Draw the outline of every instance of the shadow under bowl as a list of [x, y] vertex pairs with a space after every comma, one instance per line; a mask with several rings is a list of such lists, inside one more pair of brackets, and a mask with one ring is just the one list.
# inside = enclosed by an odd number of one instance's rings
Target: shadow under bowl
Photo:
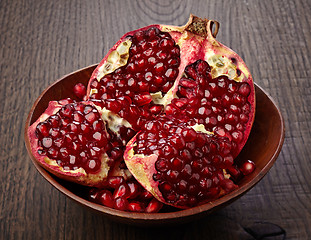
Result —
[[58, 190], [76, 202], [103, 215], [108, 217], [112, 220], [123, 223], [148, 226], [182, 223], [198, 219], [229, 204], [243, 195], [262, 179], [272, 166], [276, 160], [281, 150], [283, 144], [285, 131], [283, 119], [281, 113], [270, 96], [267, 95], [262, 88], [255, 84], [256, 100], [256, 114], [252, 130], [248, 140], [242, 151], [237, 158], [237, 161], [248, 159], [252, 160], [256, 165], [255, 171], [241, 180], [238, 189], [218, 199], [208, 203], [185, 210], [177, 210], [169, 207], [165, 212], [155, 213], [135, 213], [117, 210], [93, 203], [84, 198], [87, 187], [62, 180], [51, 174], [39, 165], [32, 154], [29, 139], [27, 133], [29, 126], [44, 112], [48, 105], [49, 101], [69, 98], [76, 99], [72, 90], [75, 84], [80, 82], [86, 85], [93, 71], [97, 65], [92, 65], [69, 74], [61, 78], [47, 88], [38, 98], [35, 102], [30, 111], [25, 126], [25, 137], [26, 147], [33, 163], [41, 175]]

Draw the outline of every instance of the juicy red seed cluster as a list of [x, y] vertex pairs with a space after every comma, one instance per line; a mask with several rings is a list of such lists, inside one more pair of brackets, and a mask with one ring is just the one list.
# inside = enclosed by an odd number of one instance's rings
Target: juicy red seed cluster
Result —
[[137, 104], [133, 104], [132, 100], [129, 96], [124, 96], [115, 99], [99, 100], [93, 100], [95, 104], [103, 108], [104, 107], [117, 114], [121, 117], [127, 120], [132, 126], [135, 131], [141, 128], [141, 125], [143, 125], [149, 120], [155, 118], [159, 113], [163, 111], [163, 105], [155, 104], [149, 101], [151, 104], [146, 104], [142, 106], [138, 106]]
[[150, 94], [145, 100], [142, 93], [157, 92], [159, 91], [166, 92], [173, 86], [174, 81], [178, 74], [178, 69], [180, 62], [180, 50], [178, 45], [176, 45], [174, 41], [168, 33], [162, 32], [157, 27], [153, 27], [146, 30], [141, 30], [137, 32], [132, 36], [128, 36], [132, 43], [129, 52], [129, 58], [127, 64], [124, 66], [119, 68], [112, 73], [104, 76], [99, 82], [95, 78], [91, 84], [91, 89], [97, 89], [97, 93], [95, 93], [90, 96], [91, 99], [103, 99], [101, 100], [120, 97], [125, 95], [131, 97], [135, 105], [143, 105], [150, 102]]
[[106, 133], [105, 123], [101, 119], [97, 109], [93, 106], [82, 103], [70, 103], [65, 105], [55, 114], [51, 116], [44, 121], [39, 123], [36, 128], [36, 134], [38, 138], [38, 143], [39, 147], [38, 152], [41, 155], [45, 155], [52, 159], [56, 160], [57, 164], [61, 166], [66, 170], [73, 170], [83, 167], [87, 173], [95, 173], [99, 171], [101, 166], [101, 156], [107, 145], [107, 141], [111, 138]]
[[88, 195], [89, 200], [96, 203], [112, 208], [125, 211], [136, 212], [149, 212], [147, 213], [157, 212], [161, 209], [163, 204], [159, 202], [147, 191], [135, 180], [131, 180], [125, 181], [123, 177], [109, 177], [106, 182], [106, 185], [104, 189], [100, 189], [96, 188], [91, 189]]
[[204, 124], [208, 131], [212, 131], [219, 136], [227, 136], [233, 143], [235, 148], [244, 138], [244, 133], [249, 114], [251, 110], [250, 105], [248, 101], [248, 97], [250, 93], [250, 87], [248, 83], [231, 80], [226, 76], [222, 76], [212, 79], [208, 63], [202, 60], [199, 60], [185, 68], [185, 77], [181, 78], [177, 94], [179, 98], [173, 99], [172, 103], [166, 107], [166, 113], [177, 117], [180, 116], [186, 116], [190, 119], [195, 119], [197, 123]]
[[169, 203], [173, 203], [180, 206], [192, 206], [205, 201], [213, 199], [219, 196], [222, 183], [225, 179], [222, 169], [232, 166], [234, 160], [231, 154], [231, 144], [228, 139], [221, 137], [217, 137], [196, 131], [185, 123], [174, 119], [169, 119], [165, 117], [160, 117], [159, 119], [146, 123], [142, 132], [137, 135], [137, 144], [134, 149], [135, 153], [147, 155], [154, 154], [158, 155], [158, 159], [155, 164], [156, 172], [153, 176], [154, 180], [159, 182], [159, 188], [165, 200]]

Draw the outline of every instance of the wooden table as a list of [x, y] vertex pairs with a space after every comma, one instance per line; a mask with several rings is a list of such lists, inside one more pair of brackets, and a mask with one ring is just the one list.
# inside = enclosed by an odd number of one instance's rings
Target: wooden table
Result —
[[[286, 233], [286, 239], [311, 239], [311, 163], [310, 159], [311, 153], [311, 67], [311, 4], [310, 0], [290, 1], [253, 0], [235, 1], [169, 1], [165, 0], [115, 1], [96, 0], [78, 1], [1, 0], [0, 5], [0, 148], [0, 239], [184, 239], [254, 239], [243, 228], [261, 229], [260, 233], [281, 231], [278, 236], [270, 239], [282, 239], [282, 228]], [[44, 89], [58, 78], [77, 69], [99, 62], [108, 50], [125, 32], [154, 23], [181, 25], [185, 23], [190, 13], [219, 21], [221, 25], [217, 39], [232, 48], [242, 56], [251, 71], [256, 82], [272, 96], [282, 112], [286, 127], [286, 136], [282, 151], [274, 166], [261, 182], [239, 200], [219, 211], [198, 221], [179, 226], [170, 226], [155, 228], [144, 228], [118, 224], [81, 207], [60, 193], [41, 177], [32, 164], [27, 154], [24, 144], [24, 122], [34, 101]]]

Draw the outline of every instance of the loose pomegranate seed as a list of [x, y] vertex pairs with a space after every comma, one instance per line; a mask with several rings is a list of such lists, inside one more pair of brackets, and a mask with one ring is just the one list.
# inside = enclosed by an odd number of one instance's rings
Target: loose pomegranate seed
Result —
[[105, 206], [110, 207], [114, 207], [114, 200], [112, 195], [110, 191], [106, 190], [101, 190], [103, 191], [99, 192], [99, 196], [97, 198], [99, 203]]
[[125, 211], [123, 210], [127, 210], [128, 206], [128, 201], [124, 198], [120, 197], [116, 199], [115, 198], [114, 207], [116, 209]]
[[142, 188], [138, 182], [134, 180], [126, 180], [122, 177], [108, 177], [106, 184], [103, 189], [92, 188], [88, 193], [88, 199], [91, 201], [102, 205], [120, 210], [135, 212], [158, 212], [162, 208], [163, 204], [159, 202], [153, 197], [151, 193]]
[[128, 184], [129, 190], [129, 194], [128, 198], [130, 199], [134, 199], [139, 195], [141, 188], [139, 184], [135, 182], [129, 182]]
[[74, 87], [73, 91], [76, 96], [81, 100], [83, 99], [83, 98], [86, 94], [86, 87], [81, 83], [77, 83]]
[[144, 208], [141, 203], [137, 202], [132, 202], [128, 204], [128, 210], [132, 212], [143, 212], [144, 210]]
[[120, 197], [127, 198], [130, 194], [130, 190], [127, 184], [120, 184], [118, 188], [114, 191], [113, 198], [115, 199]]
[[240, 168], [241, 172], [245, 175], [249, 175], [250, 174], [255, 170], [255, 166], [254, 162], [250, 161], [252, 160], [246, 160], [248, 161], [244, 162]]

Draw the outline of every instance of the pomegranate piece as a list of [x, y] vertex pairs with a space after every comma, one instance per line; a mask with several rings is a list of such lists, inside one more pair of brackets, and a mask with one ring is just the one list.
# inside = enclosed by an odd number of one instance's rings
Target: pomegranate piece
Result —
[[[189, 123], [163, 116], [150, 122], [146, 123], [144, 127], [128, 145], [125, 154], [125, 161], [129, 169], [135, 177], [139, 180], [143, 187], [153, 194], [158, 200], [181, 208], [191, 207], [214, 199], [222, 195], [235, 189], [236, 185], [231, 181], [225, 173], [224, 169], [231, 167], [233, 164], [233, 159], [231, 151], [231, 142], [225, 137], [219, 137], [202, 130], [203, 125], [187, 125]], [[157, 125], [157, 127], [150, 128], [150, 125]], [[167, 138], [160, 138], [163, 134]]]
[[230, 79], [226, 76], [221, 76], [213, 79], [211, 73], [211, 68], [207, 62], [202, 60], [198, 60], [192, 64], [188, 65], [185, 69], [184, 77], [180, 80], [177, 92], [178, 99], [174, 99], [166, 108], [166, 114], [185, 120], [185, 116], [192, 120], [194, 119], [197, 123], [204, 124], [206, 130], [213, 132], [217, 135], [222, 137], [226, 136], [234, 143], [233, 156], [236, 157], [246, 142], [249, 133], [248, 124], [250, 110], [249, 106], [250, 104], [247, 98], [249, 96], [251, 87], [248, 82], [238, 82]]
[[[119, 115], [131, 123], [133, 129], [139, 129], [139, 123], [144, 122], [153, 117], [154, 112], [158, 113], [162, 109], [155, 109], [150, 106], [153, 99], [152, 94], [157, 92], [164, 94], [172, 87], [178, 74], [178, 69], [180, 61], [180, 52], [179, 47], [168, 33], [163, 32], [156, 26], [152, 26], [128, 33], [113, 47], [94, 72], [89, 82], [88, 89], [88, 98], [98, 104], [102, 104], [110, 110]], [[130, 103], [119, 108], [110, 107], [108, 103], [123, 96], [127, 96], [131, 99]], [[104, 103], [97, 103], [99, 99]]]
[[112, 163], [110, 162], [117, 162], [118, 159], [114, 159], [113, 153], [116, 148], [111, 147], [108, 142], [111, 138], [106, 129], [106, 124], [101, 118], [101, 114], [92, 102], [74, 102], [66, 100], [58, 102], [54, 101], [50, 102], [48, 107], [38, 120], [30, 126], [28, 133], [32, 146], [32, 152], [39, 164], [59, 177], [82, 184], [91, 186], [100, 184], [107, 176]]

